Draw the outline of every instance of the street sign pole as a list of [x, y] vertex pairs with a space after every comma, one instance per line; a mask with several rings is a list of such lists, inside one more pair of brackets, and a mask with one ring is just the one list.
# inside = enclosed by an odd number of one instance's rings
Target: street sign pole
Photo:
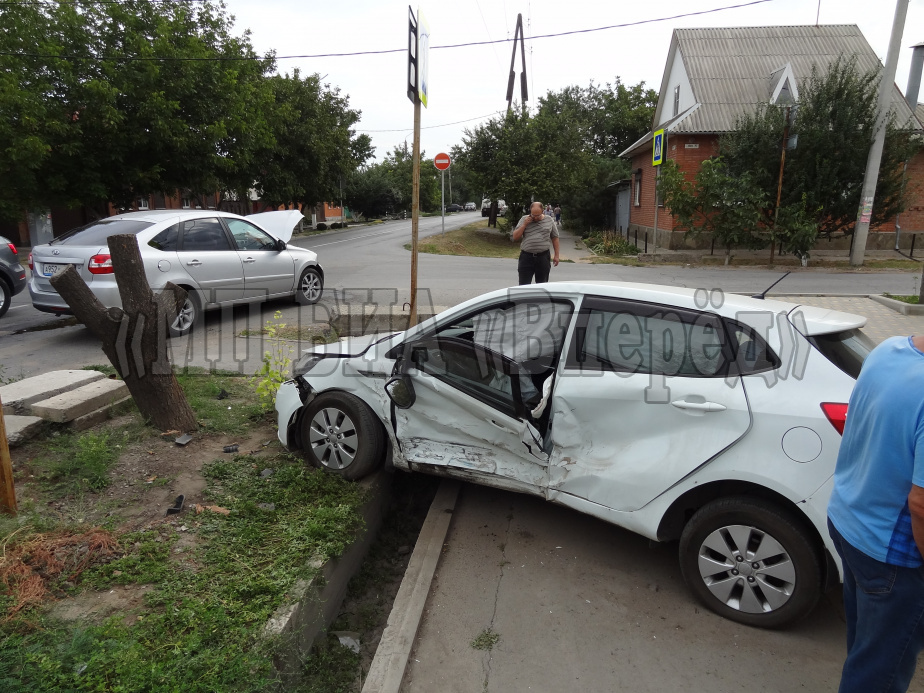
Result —
[[891, 35], [885, 64], [881, 77], [878, 95], [878, 111], [873, 142], [869, 152], [854, 235], [850, 253], [850, 264], [855, 267], [863, 264], [877, 183], [884, 146], [886, 123], [894, 92], [894, 83], [901, 40], [903, 33], [907, 11], [910, 0], [897, 0]]
[[655, 132], [653, 139], [653, 149], [652, 164], [654, 168], [654, 227], [653, 250], [656, 255], [658, 246], [658, 176], [660, 169], [659, 167], [663, 161], [666, 142], [665, 132], [663, 129]]
[[420, 135], [421, 105], [419, 99], [414, 102], [414, 127], [413, 150], [412, 177], [412, 243], [410, 302], [409, 328], [417, 325], [417, 289], [418, 267], [418, 233], [419, 209], [420, 149]]
[[442, 234], [445, 234], [445, 169], [441, 173], [441, 206], [442, 210], [441, 219]]
[[445, 173], [450, 167], [451, 163], [451, 159], [449, 155], [441, 152], [435, 156], [433, 160], [435, 168], [441, 172], [441, 197], [442, 219], [442, 233], [445, 234], [445, 213], [446, 209], [445, 196]]
[[409, 327], [416, 326], [418, 319], [417, 294], [418, 262], [418, 246], [420, 153], [421, 105], [426, 106], [428, 101], [428, 70], [429, 28], [418, 10], [417, 18], [409, 5], [409, 28], [408, 77], [407, 93], [414, 106], [414, 129], [412, 161], [412, 181], [411, 274]]

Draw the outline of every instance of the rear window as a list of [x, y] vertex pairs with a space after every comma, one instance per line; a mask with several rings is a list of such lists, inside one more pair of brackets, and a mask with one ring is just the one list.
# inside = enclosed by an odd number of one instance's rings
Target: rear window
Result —
[[51, 242], [52, 245], [78, 245], [99, 246], [106, 245], [108, 237], [119, 234], [135, 234], [152, 225], [152, 222], [136, 220], [117, 220], [101, 219], [85, 226], [72, 229]]
[[809, 337], [809, 341], [830, 361], [846, 374], [856, 379], [866, 358], [875, 346], [875, 343], [858, 329], [854, 329], [836, 333]]

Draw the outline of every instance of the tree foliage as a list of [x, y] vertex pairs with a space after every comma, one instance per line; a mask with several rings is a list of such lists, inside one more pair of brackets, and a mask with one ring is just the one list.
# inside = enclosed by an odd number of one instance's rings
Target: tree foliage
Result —
[[[239, 196], [257, 183], [277, 202], [316, 202], [330, 196], [333, 180], [368, 155], [368, 141], [349, 130], [359, 116], [337, 92], [321, 87], [316, 77], [271, 76], [275, 68], [273, 55], [257, 56], [246, 34], [234, 36], [231, 18], [220, 1], [128, 0], [117, 2], [72, 1], [7, 3], [3, 9], [4, 29], [0, 34], [0, 172], [5, 182], [0, 194], [0, 216], [17, 219], [25, 207], [96, 205], [104, 200], [125, 208], [137, 197], [157, 193], [230, 191]], [[304, 160], [321, 161], [321, 167], [309, 170]]]
[[[361, 168], [349, 177], [344, 193], [345, 203], [363, 216], [374, 217], [405, 212], [410, 214], [412, 205], [412, 192], [413, 151], [404, 141], [388, 153], [382, 162]], [[426, 158], [425, 152], [421, 151], [419, 202], [421, 211], [430, 212], [440, 210], [440, 176], [431, 159]]]
[[[851, 232], [857, 217], [868, 152], [875, 134], [879, 75], [878, 71], [860, 72], [854, 59], [835, 60], [825, 72], [814, 69], [805, 84], [800, 85], [800, 98], [791, 132], [799, 137], [797, 147], [786, 154], [779, 219], [790, 218], [801, 208], [812, 218], [820, 236]], [[733, 177], [748, 173], [756, 186], [765, 192], [770, 202], [763, 210], [763, 222], [772, 228], [785, 115], [784, 109], [762, 105], [755, 112], [740, 119], [735, 131], [721, 138], [720, 150]], [[871, 224], [874, 228], [892, 220], [905, 206], [902, 163], [914, 153], [916, 146], [909, 132], [897, 123], [893, 113], [886, 122], [886, 136]], [[780, 229], [773, 234], [787, 240], [794, 234]]]
[[535, 114], [517, 108], [464, 133], [462, 146], [455, 151], [456, 159], [470, 175], [474, 185], [491, 198], [505, 198], [510, 215], [517, 216], [533, 200], [561, 203], [566, 217], [585, 225], [605, 225], [607, 204], [604, 194], [605, 186], [628, 175], [628, 164], [617, 155], [648, 130], [658, 95], [643, 84], [627, 87], [617, 80], [602, 87], [592, 83], [586, 88], [573, 86], [541, 96]]

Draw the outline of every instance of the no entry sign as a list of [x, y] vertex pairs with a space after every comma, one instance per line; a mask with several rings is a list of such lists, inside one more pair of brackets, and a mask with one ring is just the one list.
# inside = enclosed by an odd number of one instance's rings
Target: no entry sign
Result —
[[445, 171], [449, 168], [451, 164], [451, 160], [448, 154], [444, 153], [441, 153], [436, 155], [434, 159], [434, 164], [437, 169], [441, 171]]

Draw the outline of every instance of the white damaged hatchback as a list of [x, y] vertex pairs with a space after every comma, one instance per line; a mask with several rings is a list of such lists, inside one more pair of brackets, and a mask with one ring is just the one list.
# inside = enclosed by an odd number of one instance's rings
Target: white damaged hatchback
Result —
[[706, 291], [644, 284], [580, 282], [515, 287], [472, 299], [399, 334], [355, 337], [306, 351], [276, 397], [280, 439], [287, 447], [303, 449], [310, 463], [355, 480], [386, 464], [541, 496], [659, 541], [678, 541], [682, 573], [691, 590], [707, 607], [734, 621], [761, 627], [782, 627], [810, 613], [825, 588], [840, 581], [839, 566], [824, 521], [849, 396], [871, 343], [860, 331], [864, 317], [819, 308]]

